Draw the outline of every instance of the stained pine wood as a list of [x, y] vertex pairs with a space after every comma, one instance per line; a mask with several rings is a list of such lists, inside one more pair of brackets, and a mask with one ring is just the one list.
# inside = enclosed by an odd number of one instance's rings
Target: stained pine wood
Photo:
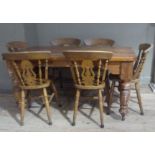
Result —
[[94, 90], [98, 91], [98, 95], [99, 103], [100, 114], [101, 128], [105, 127], [104, 126], [103, 119], [103, 99], [101, 91], [103, 91], [105, 87], [105, 76], [107, 72], [108, 67], [108, 63], [112, 56], [112, 52], [100, 51], [96, 51], [76, 50], [69, 50], [65, 52], [64, 53], [64, 54], [67, 60], [69, 60], [73, 77], [75, 85], [76, 91], [76, 96], [74, 108], [73, 123], [74, 126], [75, 124], [75, 120], [77, 115], [79, 100], [80, 96], [80, 92], [81, 90], [85, 90], [89, 91], [90, 90]]
[[63, 51], [70, 50], [90, 50], [95, 52], [98, 51], [111, 51], [113, 54], [108, 66], [108, 69], [110, 73], [118, 75], [121, 77], [120, 80], [120, 93], [122, 94], [120, 97], [120, 112], [123, 118], [124, 119], [127, 112], [127, 99], [129, 95], [130, 97], [130, 83], [132, 79], [133, 75], [133, 65], [136, 59], [136, 56], [133, 49], [129, 47], [78, 47], [80, 48], [74, 47], [55, 47], [43, 46], [40, 46], [36, 47], [31, 47], [26, 49], [29, 50], [37, 51], [42, 50], [49, 50], [51, 51], [51, 55], [49, 59], [49, 66], [52, 67], [70, 67], [69, 61], [64, 57], [63, 52]]
[[[111, 74], [110, 79], [112, 82], [111, 88], [110, 90], [109, 107], [111, 107], [112, 103], [113, 93], [116, 81], [119, 82], [121, 77], [123, 80], [124, 78], [127, 79], [129, 74], [131, 74], [132, 71], [133, 73], [133, 74], [132, 78], [130, 82], [134, 84], [135, 86], [138, 102], [138, 103], [140, 110], [140, 114], [143, 115], [144, 113], [143, 109], [141, 96], [140, 93], [140, 77], [142, 70], [144, 66], [144, 64], [146, 61], [147, 54], [148, 54], [151, 47], [151, 45], [146, 43], [142, 44], [140, 44], [139, 47], [139, 52], [136, 60], [134, 65], [130, 64], [133, 68], [131, 71], [131, 66], [129, 69], [129, 65], [126, 63], [127, 64], [123, 67], [127, 68], [122, 70], [122, 74], [121, 74], [117, 76], [112, 75]], [[129, 100], [129, 96], [125, 95], [124, 99], [127, 100]]]
[[[50, 110], [49, 101], [46, 88], [50, 87], [50, 80], [48, 80], [48, 59], [50, 55], [50, 52], [48, 51], [43, 51], [41, 52], [21, 52], [5, 53], [2, 55], [4, 60], [12, 66], [13, 67], [9, 68], [15, 76], [13, 76], [17, 79], [18, 83], [19, 90], [21, 94], [21, 95], [17, 96], [19, 97], [18, 100], [20, 104], [21, 124], [22, 126], [24, 122], [25, 100], [25, 93], [26, 91], [42, 89], [42, 95], [44, 100], [48, 118], [49, 124], [51, 124], [51, 114]], [[39, 75], [34, 71], [34, 67], [37, 67], [38, 69]], [[40, 68], [42, 67], [46, 68], [43, 70]], [[53, 86], [53, 81], [52, 84]]]
[[58, 64], [60, 63], [62, 64], [59, 66], [64, 66], [68, 67], [68, 64], [63, 54], [63, 51], [70, 50], [70, 49], [75, 50], [84, 50], [88, 51], [88, 50], [93, 52], [98, 51], [109, 51], [113, 52], [113, 55], [110, 61], [111, 62], [132, 62], [136, 60], [136, 56], [133, 49], [129, 47], [83, 47], [85, 46], [77, 47], [72, 46], [68, 47], [57, 47], [41, 46], [33, 46], [35, 47], [31, 47], [27, 48], [27, 51], [38, 51], [47, 50], [51, 51], [53, 57], [52, 58], [54, 57], [54, 60], [58, 62]]

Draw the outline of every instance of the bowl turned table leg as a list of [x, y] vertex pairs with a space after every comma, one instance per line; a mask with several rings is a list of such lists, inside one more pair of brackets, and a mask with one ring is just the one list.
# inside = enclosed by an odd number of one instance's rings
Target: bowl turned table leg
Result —
[[125, 117], [127, 113], [128, 109], [128, 102], [130, 95], [130, 85], [131, 87], [130, 83], [122, 82], [120, 82], [120, 107], [119, 111], [122, 117], [122, 120], [125, 120]]

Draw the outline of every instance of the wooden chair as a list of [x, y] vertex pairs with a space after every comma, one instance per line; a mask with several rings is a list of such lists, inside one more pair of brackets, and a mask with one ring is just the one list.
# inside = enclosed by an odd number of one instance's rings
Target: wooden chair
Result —
[[[79, 47], [81, 44], [81, 40], [77, 38], [57, 38], [59, 39], [52, 40], [51, 43], [52, 46], [61, 47]], [[58, 72], [58, 77], [54, 77], [59, 80], [60, 88], [63, 88], [64, 78], [62, 74], [62, 72], [63, 68], [59, 69], [61, 68], [53, 68], [53, 73], [54, 71], [53, 75], [55, 75], [56, 71], [56, 69], [58, 70], [57, 74]], [[67, 80], [68, 82], [68, 79]]]
[[[104, 126], [103, 121], [103, 101], [102, 90], [103, 90], [105, 86], [106, 70], [107, 72], [108, 62], [111, 57], [112, 57], [112, 53], [110, 52], [95, 51], [77, 50], [70, 50], [72, 51], [68, 51], [64, 52], [65, 57], [70, 61], [72, 76], [75, 84], [76, 92], [76, 97], [74, 107], [73, 124], [71, 125], [75, 125], [75, 122], [77, 114], [79, 102], [80, 95], [80, 91], [83, 90], [94, 90], [98, 91], [99, 106], [100, 114], [101, 128], [105, 127]], [[96, 71], [97, 69], [97, 73]]]
[[[26, 48], [27, 49], [28, 48], [28, 44], [26, 42], [20, 41], [11, 41], [13, 42], [8, 42], [7, 45], [8, 51], [11, 52], [24, 52]], [[18, 102], [18, 82], [16, 80], [18, 79], [14, 78], [14, 77], [11, 71], [11, 69], [10, 71], [8, 67], [9, 74], [12, 80], [13, 86], [13, 92], [17, 102]], [[55, 85], [54, 86], [52, 82], [51, 84], [51, 88], [50, 86], [51, 89], [49, 89], [55, 92], [55, 94], [56, 100], [59, 106], [61, 106], [61, 105], [58, 93], [57, 92]], [[27, 89], [27, 95], [25, 96], [29, 96], [31, 95], [31, 91], [28, 91]], [[29, 107], [31, 107], [31, 104], [29, 104]]]
[[7, 45], [8, 51], [11, 52], [18, 52], [22, 50], [25, 50], [28, 46], [29, 45], [25, 42], [21, 41], [11, 41], [13, 42], [8, 42]]
[[[133, 77], [131, 83], [133, 83], [135, 86], [138, 102], [138, 103], [140, 110], [140, 114], [143, 115], [144, 115], [144, 113], [142, 103], [140, 92], [140, 77], [144, 64], [146, 60], [146, 57], [151, 47], [151, 45], [146, 43], [142, 44], [140, 44], [139, 47], [139, 52], [137, 58], [133, 67]], [[109, 99], [109, 107], [111, 107], [112, 103], [112, 101], [114, 90], [115, 87], [119, 87], [120, 86], [116, 86], [116, 82], [119, 82], [120, 79], [118, 75], [112, 75], [112, 73], [109, 77], [109, 78], [112, 82], [110, 90]], [[110, 113], [110, 108], [109, 110]]]
[[95, 39], [88, 39], [84, 40], [84, 44], [87, 46], [113, 46], [115, 42], [114, 40], [102, 38], [97, 38]]
[[[44, 100], [44, 102], [47, 113], [49, 124], [51, 124], [51, 111], [49, 103], [49, 97], [47, 93], [47, 89], [50, 85], [51, 81], [48, 78], [48, 59], [50, 55], [50, 52], [46, 51], [41, 52], [41, 51], [35, 52], [37, 51], [33, 52], [24, 52], [18, 53], [20, 52], [6, 53], [2, 54], [4, 61], [5, 59], [8, 66], [9, 66], [9, 70], [11, 70], [14, 75], [14, 79], [15, 77], [17, 79], [20, 92], [17, 97], [20, 104], [19, 106], [20, 108], [21, 125], [25, 124], [24, 123], [25, 100], [25, 92], [28, 91], [35, 90], [39, 90], [42, 92], [43, 96], [40, 97]], [[38, 66], [38, 73], [34, 72], [34, 67]], [[53, 93], [51, 96], [50, 100], [52, 100], [52, 99], [55, 94]], [[43, 67], [44, 69], [44, 70], [42, 69]]]

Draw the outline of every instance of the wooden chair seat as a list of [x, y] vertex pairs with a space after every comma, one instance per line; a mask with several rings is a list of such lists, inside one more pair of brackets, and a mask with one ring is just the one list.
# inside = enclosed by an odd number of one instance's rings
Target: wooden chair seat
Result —
[[21, 89], [30, 90], [41, 89], [47, 87], [49, 87], [51, 82], [50, 80], [42, 80], [42, 84], [40, 84], [40, 80], [38, 79], [37, 78], [35, 85], [27, 86], [20, 86]]
[[[119, 82], [120, 80], [120, 76], [118, 75], [113, 74], [109, 74], [109, 78], [112, 82], [113, 81]], [[136, 78], [138, 79], [132, 79], [131, 82], [132, 83], [138, 82], [140, 79]]]
[[104, 89], [105, 85], [106, 84], [101, 84], [99, 85], [95, 85], [97, 86], [92, 85], [88, 86], [76, 85], [74, 86], [78, 89], [87, 90], [93, 90]]

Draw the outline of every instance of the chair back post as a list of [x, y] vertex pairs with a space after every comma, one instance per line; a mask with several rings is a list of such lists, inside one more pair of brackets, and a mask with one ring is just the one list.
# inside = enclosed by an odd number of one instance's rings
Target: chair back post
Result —
[[46, 59], [45, 62], [45, 80], [48, 80], [48, 59]]
[[144, 64], [146, 60], [147, 54], [148, 54], [151, 47], [151, 45], [146, 43], [142, 44], [140, 44], [139, 47], [139, 52], [135, 63], [133, 69], [133, 79], [138, 79], [139, 78], [141, 73], [144, 66]]
[[108, 58], [105, 62], [104, 68], [104, 72], [102, 78], [102, 84], [106, 78], [106, 75], [108, 68], [109, 59]]
[[38, 66], [39, 70], [39, 79], [41, 85], [42, 83], [42, 64], [41, 60], [38, 60], [38, 64], [39, 68]]

